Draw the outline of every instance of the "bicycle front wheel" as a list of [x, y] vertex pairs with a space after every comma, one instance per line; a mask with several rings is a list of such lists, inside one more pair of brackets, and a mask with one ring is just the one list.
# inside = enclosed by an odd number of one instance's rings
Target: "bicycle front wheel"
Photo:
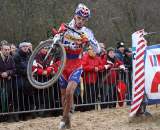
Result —
[[[66, 59], [66, 53], [64, 48], [61, 42], [56, 42], [58, 43], [53, 44], [53, 40], [46, 40], [37, 46], [30, 57], [27, 68], [27, 75], [28, 79], [32, 86], [38, 89], [42, 89], [47, 88], [51, 86], [57, 81], [63, 70], [65, 65]], [[49, 69], [49, 73], [48, 71]], [[39, 73], [40, 72], [42, 73]]]

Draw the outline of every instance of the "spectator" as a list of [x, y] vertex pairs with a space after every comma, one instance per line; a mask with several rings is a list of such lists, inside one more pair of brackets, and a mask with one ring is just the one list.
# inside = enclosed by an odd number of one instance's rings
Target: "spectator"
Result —
[[7, 44], [9, 43], [5, 40], [2, 40], [0, 43], [0, 50], [1, 52], [1, 48], [3, 44]]
[[17, 48], [15, 44], [11, 44], [10, 47], [11, 48], [10, 55], [13, 56], [15, 55]]
[[16, 65], [16, 73], [19, 75], [23, 76], [27, 76], [27, 66], [29, 58], [28, 51], [28, 47], [27, 43], [24, 42], [19, 44], [19, 49], [15, 55], [14, 58]]
[[132, 69], [132, 52], [129, 48], [125, 48], [124, 53], [124, 63], [126, 67], [127, 68], [129, 68], [127, 69], [131, 71]]
[[[115, 57], [115, 55], [114, 48], [111, 47], [107, 49], [107, 64], [105, 65], [105, 69], [109, 71], [108, 72], [106, 76], [106, 80], [105, 82], [107, 85], [105, 92], [106, 94], [106, 98], [105, 100], [109, 102], [117, 101], [117, 91], [116, 84], [118, 80], [118, 71], [115, 69], [119, 68], [123, 68], [123, 69], [125, 68], [123, 64], [120, 60]], [[116, 103], [110, 103], [109, 106], [110, 108], [115, 107], [116, 107]]]
[[106, 52], [107, 54], [106, 49], [106, 47], [104, 43], [99, 43], [101, 48], [101, 51], [100, 56], [102, 64], [106, 64], [107, 56]]
[[38, 74], [38, 76], [43, 76], [43, 78], [45, 78], [51, 74], [52, 72], [51, 73], [52, 68], [50, 64], [51, 60], [51, 59], [49, 56], [48, 59], [44, 61], [44, 59], [47, 53], [47, 50], [44, 48], [42, 48], [39, 53], [38, 53], [36, 57], [35, 62], [32, 68], [33, 72]]
[[[125, 78], [129, 80], [127, 80], [128, 82], [128, 87], [127, 100], [129, 100], [133, 99], [132, 98], [132, 51], [128, 48], [126, 48], [124, 52], [125, 56], [124, 57], [124, 63], [127, 69], [128, 69], [128, 73], [125, 74]], [[132, 104], [129, 102], [131, 101], [128, 101], [127, 104], [128, 105]]]
[[0, 96], [1, 100], [0, 99], [1, 103], [0, 104], [3, 106], [0, 106], [0, 108], [2, 111], [3, 112], [9, 112], [9, 104], [11, 107], [12, 102], [11, 101], [11, 77], [14, 75], [15, 71], [15, 64], [13, 59], [10, 55], [10, 45], [6, 42], [2, 44], [2, 48], [0, 54], [0, 84], [2, 87], [0, 88], [1, 98]]
[[28, 49], [29, 55], [31, 55], [33, 50], [32, 43], [31, 42], [27, 42], [28, 44]]
[[124, 46], [124, 42], [118, 42], [117, 45], [117, 49], [115, 51], [116, 55], [116, 59], [117, 58], [122, 62], [124, 63], [124, 53], [125, 47]]
[[1, 43], [1, 47], [3, 44], [7, 44], [9, 43], [5, 40], [2, 40]]
[[82, 63], [84, 72], [84, 76], [83, 77], [86, 84], [86, 88], [85, 93], [88, 95], [85, 95], [86, 99], [86, 103], [95, 103], [97, 98], [98, 90], [98, 86], [96, 85], [98, 77], [98, 72], [103, 70], [104, 68], [104, 67], [101, 63], [100, 59], [93, 50], [91, 46], [89, 46], [88, 51], [87, 53], [83, 55], [82, 59]]
[[16, 69], [17, 79], [18, 88], [19, 102], [20, 106], [21, 104], [20, 109], [23, 110], [27, 110], [29, 109], [29, 105], [28, 103], [29, 101], [31, 105], [32, 99], [31, 100], [33, 93], [33, 86], [32, 88], [28, 80], [27, 75], [27, 66], [29, 58], [28, 50], [29, 48], [28, 49], [28, 44], [25, 42], [23, 42], [19, 44], [19, 48], [15, 55], [14, 56], [15, 65]]
[[[38, 76], [34, 78], [37, 78], [39, 82], [44, 82], [48, 80], [55, 71], [56, 74], [56, 67], [55, 67], [56, 65], [54, 65], [59, 62], [56, 62], [55, 64], [51, 64], [51, 60], [52, 60], [50, 56], [49, 56], [47, 60], [44, 61], [45, 55], [46, 57], [47, 52], [46, 48], [42, 48], [38, 54], [36, 56], [35, 61], [32, 67], [32, 70], [34, 74], [34, 76]], [[48, 89], [45, 89], [46, 90], [42, 90], [36, 91], [35, 95], [36, 101], [36, 106], [39, 107], [39, 103], [40, 101], [40, 106], [44, 106], [49, 107], [48, 101], [48, 97], [45, 97], [45, 100], [43, 95], [48, 93]], [[58, 96], [57, 95], [57, 87], [55, 87], [53, 88], [54, 90], [54, 95], [53, 94], [52, 91], [51, 91], [50, 95], [52, 95], [50, 98], [51, 100], [50, 104], [53, 106], [54, 105], [54, 101], [53, 100], [57, 100]], [[38, 97], [40, 94], [39, 100], [38, 102]], [[50, 90], [52, 90], [53, 89], [51, 88], [49, 88]], [[57, 64], [57, 66], [58, 68], [59, 64]], [[54, 98], [55, 99], [52, 99], [53, 97], [54, 96]], [[56, 103], [55, 103], [56, 105], [58, 104]]]

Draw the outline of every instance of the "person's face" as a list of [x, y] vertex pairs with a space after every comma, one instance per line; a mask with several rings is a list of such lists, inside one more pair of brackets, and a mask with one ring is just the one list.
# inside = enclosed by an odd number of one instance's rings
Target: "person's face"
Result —
[[96, 56], [96, 54], [92, 48], [93, 47], [89, 47], [88, 52], [89, 56], [94, 57]]
[[29, 47], [27, 46], [23, 46], [22, 45], [21, 50], [26, 53], [27, 52], [28, 52]]
[[4, 56], [9, 56], [10, 54], [10, 50], [11, 52], [10, 46], [4, 45], [3, 44], [2, 49], [1, 51]]
[[11, 47], [11, 52], [15, 53], [16, 49], [17, 49], [16, 46], [12, 45], [11, 45], [10, 49]]
[[126, 52], [125, 54], [129, 57], [133, 56], [132, 55], [132, 52]]
[[43, 47], [40, 51], [41, 54], [45, 55], [47, 52], [48, 51], [44, 48]]
[[33, 49], [32, 45], [29, 45], [30, 52], [31, 51], [33, 51]]
[[108, 55], [110, 56], [108, 57], [114, 58], [115, 57], [115, 53], [112, 49], [111, 51], [109, 51]]
[[85, 18], [77, 15], [74, 16], [75, 24], [75, 25], [78, 29], [83, 27], [88, 20], [88, 19]]
[[120, 47], [119, 50], [121, 53], [124, 53], [125, 48], [124, 47]]
[[106, 49], [104, 45], [102, 46], [101, 47], [101, 51], [104, 53], [106, 53]]

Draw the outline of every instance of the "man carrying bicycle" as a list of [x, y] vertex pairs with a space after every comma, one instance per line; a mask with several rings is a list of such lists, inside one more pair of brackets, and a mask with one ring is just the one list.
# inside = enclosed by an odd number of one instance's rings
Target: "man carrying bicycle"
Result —
[[[60, 120], [59, 129], [68, 128], [72, 127], [71, 126], [70, 117], [70, 112], [73, 102], [73, 95], [75, 90], [80, 82], [80, 78], [83, 70], [82, 68], [80, 54], [82, 53], [83, 49], [84, 42], [82, 42], [82, 36], [81, 36], [74, 32], [69, 30], [67, 30], [64, 35], [63, 42], [66, 52], [67, 59], [65, 67], [61, 76], [59, 79], [59, 83], [61, 91], [61, 96], [63, 111], [63, 116], [61, 122]], [[77, 8], [76, 8], [74, 17], [73, 18], [69, 24], [69, 27], [73, 28], [75, 30], [83, 35], [83, 37], [87, 38], [87, 42], [91, 45], [93, 49], [96, 53], [100, 53], [101, 50], [100, 47], [93, 34], [92, 31], [84, 26], [85, 24], [88, 20], [90, 16], [90, 12], [89, 8], [85, 6], [86, 5], [80, 3]]]

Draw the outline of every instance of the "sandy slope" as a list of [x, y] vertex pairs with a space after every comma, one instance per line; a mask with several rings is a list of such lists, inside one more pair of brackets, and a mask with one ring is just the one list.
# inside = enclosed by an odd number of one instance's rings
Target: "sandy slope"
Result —
[[[149, 107], [149, 109], [153, 116], [148, 118], [144, 117], [139, 117], [135, 122], [135, 118], [131, 123], [128, 117], [128, 108], [108, 109], [104, 109], [100, 111], [80, 112], [76, 112], [72, 117], [73, 123], [72, 121], [72, 126], [71, 130], [160, 130], [160, 106], [156, 107], [157, 106], [151, 106], [153, 107]], [[30, 120], [24, 122], [24, 121], [12, 123], [1, 123], [0, 126], [0, 130], [58, 130], [57, 126], [59, 122], [61, 117], [50, 117], [48, 118], [38, 118]]]

